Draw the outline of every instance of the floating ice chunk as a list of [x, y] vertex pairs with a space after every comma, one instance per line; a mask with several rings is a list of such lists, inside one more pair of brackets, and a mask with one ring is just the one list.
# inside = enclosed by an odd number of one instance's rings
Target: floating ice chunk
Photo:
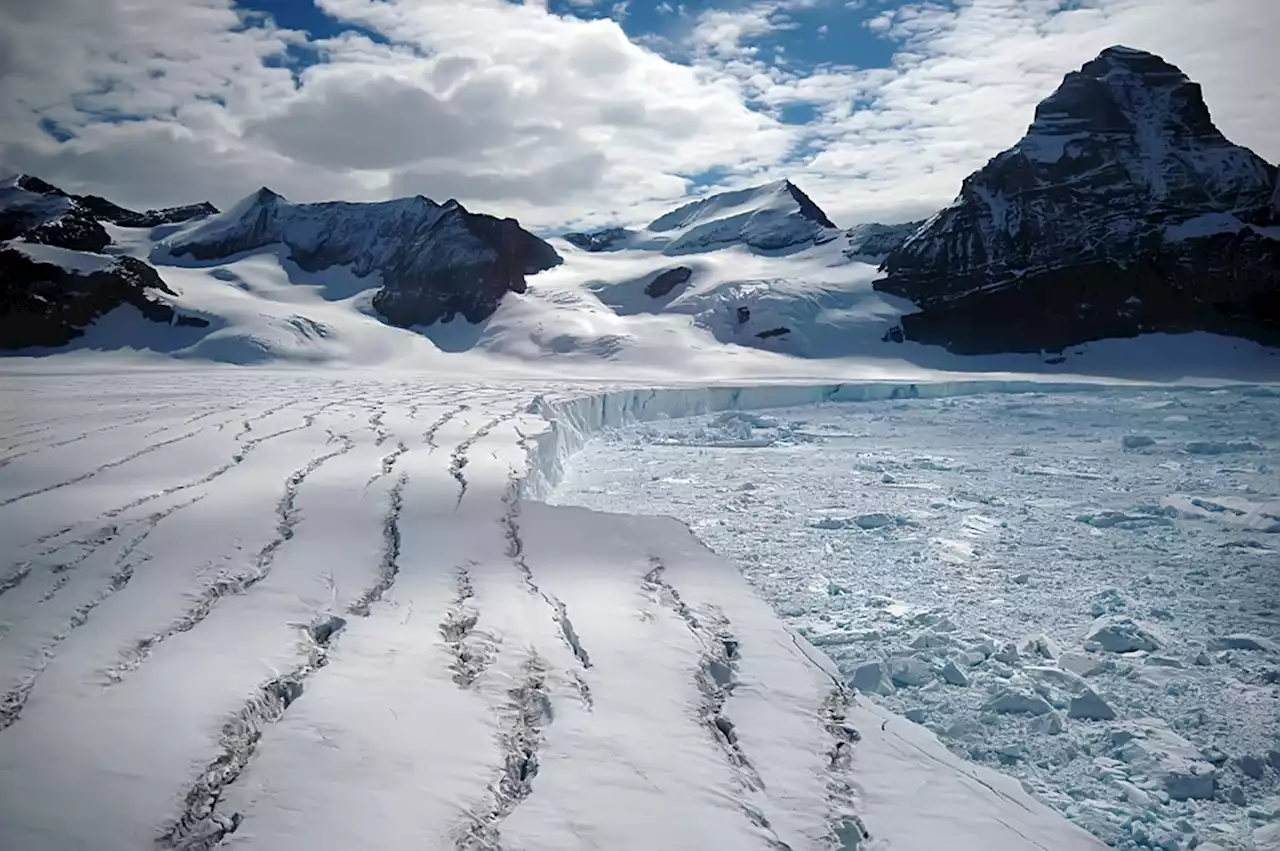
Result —
[[1237, 763], [1241, 771], [1247, 776], [1254, 779], [1261, 779], [1264, 774], [1264, 765], [1263, 760], [1255, 756], [1249, 755], [1245, 755], [1238, 758]]
[[1205, 645], [1210, 652], [1218, 652], [1231, 649], [1238, 650], [1251, 650], [1272, 653], [1280, 652], [1280, 647], [1272, 640], [1259, 636], [1242, 633], [1210, 638]]
[[1166, 641], [1156, 628], [1125, 615], [1111, 615], [1097, 618], [1091, 626], [1086, 637], [1086, 642], [1100, 646], [1105, 651], [1116, 653], [1124, 653], [1136, 651], [1154, 651], [1160, 649]]
[[1129, 803], [1147, 810], [1152, 807], [1152, 803], [1151, 796], [1144, 791], [1133, 784], [1126, 781], [1118, 780], [1114, 783]]
[[1117, 588], [1106, 588], [1091, 597], [1090, 608], [1090, 613], [1096, 617], [1106, 614], [1113, 614], [1124, 610], [1128, 603]]
[[1056, 712], [1051, 711], [1033, 719], [1028, 726], [1028, 731], [1046, 735], [1057, 735], [1063, 732], [1064, 728], [1064, 724], [1060, 715]]
[[1080, 514], [1075, 520], [1097, 528], [1117, 528], [1127, 530], [1132, 530], [1153, 527], [1167, 527], [1175, 525], [1170, 517], [1160, 514], [1135, 513], [1107, 510], [1096, 514]]
[[[1112, 720], [1116, 718], [1116, 713], [1108, 703], [1099, 695], [1090, 689], [1086, 689], [1071, 699], [1068, 706], [1068, 717], [1074, 719], [1101, 720]], [[1126, 735], [1133, 735], [1126, 731], [1121, 731]]]
[[808, 526], [812, 528], [828, 530], [840, 530], [855, 527], [867, 530], [875, 529], [893, 525], [906, 525], [910, 522], [905, 518], [882, 513], [870, 513], [851, 517], [824, 516], [809, 521]]
[[950, 637], [944, 634], [940, 634], [933, 632], [923, 632], [914, 639], [909, 645], [914, 649], [926, 649], [950, 646], [954, 643]]
[[1096, 655], [1079, 652], [1067, 652], [1059, 655], [1056, 660], [1059, 667], [1065, 670], [1083, 677], [1091, 676], [1106, 671], [1110, 665], [1110, 661]]
[[1280, 851], [1280, 824], [1270, 824], [1254, 830], [1252, 836], [1253, 843], [1255, 851]]
[[912, 656], [892, 659], [887, 664], [889, 675], [893, 683], [900, 686], [920, 686], [933, 681], [935, 677], [931, 666], [925, 661], [917, 657]]
[[1028, 666], [1022, 670], [1026, 675], [1035, 680], [1057, 686], [1066, 690], [1071, 693], [1079, 693], [1088, 690], [1088, 686], [1082, 677], [1074, 673], [1056, 667], [1040, 666]]
[[1011, 665], [1018, 663], [1021, 657], [1016, 644], [1012, 642], [1007, 642], [998, 650], [992, 654], [995, 659], [1000, 662]]
[[995, 644], [989, 640], [982, 640], [969, 647], [967, 651], [971, 652], [981, 654], [984, 659], [992, 656], [996, 651]]
[[863, 694], [872, 694], [886, 695], [895, 691], [887, 669], [883, 662], [876, 660], [862, 663], [855, 668], [848, 684]]
[[983, 705], [983, 710], [1004, 714], [1023, 714], [1042, 715], [1052, 711], [1052, 706], [1039, 695], [1011, 688], [1000, 691]]
[[1061, 646], [1053, 639], [1044, 633], [1035, 633], [1023, 637], [1018, 644], [1018, 650], [1023, 656], [1032, 657], [1038, 656], [1048, 659], [1057, 659], [1062, 653]]
[[1188, 454], [1207, 455], [1213, 455], [1262, 451], [1265, 447], [1253, 441], [1194, 441], [1187, 444], [1185, 450]]
[[1131, 732], [1135, 735], [1119, 749], [1119, 756], [1135, 770], [1159, 781], [1172, 800], [1212, 799], [1216, 790], [1217, 769], [1204, 759], [1194, 745], [1170, 729], [1163, 720], [1148, 718], [1122, 724], [1120, 728]]
[[970, 681], [968, 676], [958, 667], [954, 661], [948, 661], [942, 669], [941, 674], [943, 680], [949, 684], [962, 687], [968, 686]]
[[1248, 812], [1248, 817], [1266, 821], [1280, 821], [1280, 796], [1273, 796], [1262, 800], [1251, 805]]

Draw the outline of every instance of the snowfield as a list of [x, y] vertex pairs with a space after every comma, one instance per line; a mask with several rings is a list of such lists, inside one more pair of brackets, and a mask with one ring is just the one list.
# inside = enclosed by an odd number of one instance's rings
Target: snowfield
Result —
[[1017, 781], [952, 754], [930, 733], [849, 689], [827, 657], [782, 624], [732, 563], [712, 554], [679, 521], [544, 504], [571, 452], [606, 423], [730, 407], [909, 392], [909, 385], [663, 391], [453, 383], [237, 370], [138, 371], [80, 376], [10, 373], [0, 384], [0, 532], [6, 544], [0, 583], [0, 847], [8, 849], [268, 848], [617, 849], [935, 849], [943, 836], [950, 847], [980, 849], [1089, 849], [1099, 843], [1024, 791]]
[[1275, 849], [1280, 773], [1280, 394], [1268, 388], [1098, 389], [876, 401], [717, 414], [636, 425], [609, 432], [575, 457], [553, 501], [604, 510], [671, 515], [684, 521], [715, 551], [741, 565], [749, 582], [795, 630], [833, 659], [844, 679], [877, 704], [931, 729], [955, 753], [1015, 776], [1039, 797], [1110, 845], [1121, 847]]

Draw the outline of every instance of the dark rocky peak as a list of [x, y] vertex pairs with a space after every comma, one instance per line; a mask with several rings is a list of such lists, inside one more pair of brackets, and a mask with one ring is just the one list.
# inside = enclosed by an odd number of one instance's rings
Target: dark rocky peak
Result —
[[307, 273], [345, 264], [359, 278], [378, 272], [382, 285], [373, 305], [387, 320], [400, 325], [425, 325], [460, 314], [473, 323], [489, 317], [506, 291], [524, 292], [527, 276], [563, 262], [551, 246], [525, 230], [515, 221], [471, 212], [454, 200], [442, 206], [422, 196], [371, 203], [346, 202], [292, 203], [264, 187], [223, 212], [171, 235], [158, 254], [210, 262], [276, 245], [284, 246], [293, 262]]
[[286, 200], [283, 196], [275, 192], [266, 186], [262, 186], [249, 196], [255, 204], [262, 205], [271, 205]]
[[810, 197], [789, 180], [784, 180], [784, 190], [798, 203], [800, 215], [826, 228], [836, 228], [836, 226]]
[[[0, 193], [0, 215], [23, 207], [31, 229], [47, 225], [53, 216], [64, 219], [76, 219], [78, 222], [66, 222], [53, 229], [59, 231], [96, 232], [93, 241], [102, 244], [97, 248], [85, 248], [79, 250], [98, 250], [111, 242], [97, 223], [106, 222], [124, 227], [147, 228], [184, 221], [217, 213], [217, 208], [207, 202], [138, 212], [118, 205], [100, 196], [71, 194], [37, 177], [25, 174], [16, 176], [10, 185], [11, 193]], [[22, 198], [23, 193], [48, 199], [66, 199], [66, 205], [59, 207]], [[37, 221], [29, 214], [37, 209], [49, 214]], [[45, 241], [45, 238], [27, 237], [35, 241]], [[62, 247], [77, 248], [68, 242]]]
[[155, 294], [175, 295], [150, 266], [131, 256], [112, 257], [45, 246], [18, 243], [8, 246], [0, 245], [0, 349], [61, 346], [82, 335], [84, 329], [106, 313], [129, 304], [149, 320], [177, 326], [208, 327], [208, 320], [178, 314]]
[[16, 181], [17, 186], [29, 192], [44, 195], [50, 195], [62, 197], [69, 197], [67, 193], [55, 186], [33, 175], [22, 174], [17, 176]]
[[1131, 133], [1138, 129], [1153, 131], [1170, 131], [1185, 135], [1222, 138], [1212, 122], [1199, 85], [1188, 79], [1184, 73], [1158, 56], [1123, 46], [1113, 46], [1077, 71], [1069, 73], [1056, 91], [1038, 105], [1030, 132], [1060, 132], [1064, 129], [1102, 133], [1114, 132]]
[[969, 352], [1059, 348], [1082, 341], [1154, 331], [1208, 330], [1271, 339], [1260, 318], [1280, 283], [1280, 242], [1260, 228], [1274, 221], [1277, 170], [1248, 149], [1229, 142], [1213, 124], [1198, 85], [1160, 57], [1130, 48], [1112, 47], [1071, 74], [1039, 106], [1025, 138], [965, 179], [954, 203], [934, 216], [886, 258], [878, 288], [914, 300], [923, 311], [904, 318], [904, 336]]

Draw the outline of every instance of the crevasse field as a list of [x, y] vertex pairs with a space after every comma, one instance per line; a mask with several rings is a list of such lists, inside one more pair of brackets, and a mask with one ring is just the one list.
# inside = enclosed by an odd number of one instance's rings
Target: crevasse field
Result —
[[667, 389], [283, 371], [137, 369], [83, 374], [34, 367], [0, 382], [0, 849], [412, 848], [417, 849], [1079, 849], [1140, 846], [1265, 847], [1276, 810], [1275, 444], [1280, 400], [1267, 390], [1091, 390], [1004, 381]]

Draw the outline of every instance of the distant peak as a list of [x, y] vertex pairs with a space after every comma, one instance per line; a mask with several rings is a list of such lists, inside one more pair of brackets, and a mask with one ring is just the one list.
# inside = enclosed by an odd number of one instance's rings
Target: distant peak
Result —
[[27, 174], [21, 174], [16, 176], [16, 184], [21, 188], [30, 192], [46, 195], [54, 195], [63, 196], [67, 194], [57, 187], [35, 176]]
[[1181, 70], [1158, 55], [1145, 51], [1120, 45], [1116, 45], [1105, 49], [1093, 60], [1083, 66], [1080, 73], [1101, 79], [1118, 69], [1146, 76], [1166, 77], [1173, 81], [1186, 80], [1185, 76]]
[[810, 197], [789, 180], [785, 179], [782, 182], [784, 188], [796, 201], [799, 205], [801, 214], [807, 218], [827, 228], [835, 228], [836, 226]]
[[1122, 45], [1114, 45], [1103, 50], [1099, 56], [1108, 56], [1122, 59], [1145, 58], [1160, 58], [1150, 52]]
[[273, 203], [277, 201], [285, 200], [283, 197], [266, 186], [261, 186], [253, 195], [254, 200], [260, 203]]

